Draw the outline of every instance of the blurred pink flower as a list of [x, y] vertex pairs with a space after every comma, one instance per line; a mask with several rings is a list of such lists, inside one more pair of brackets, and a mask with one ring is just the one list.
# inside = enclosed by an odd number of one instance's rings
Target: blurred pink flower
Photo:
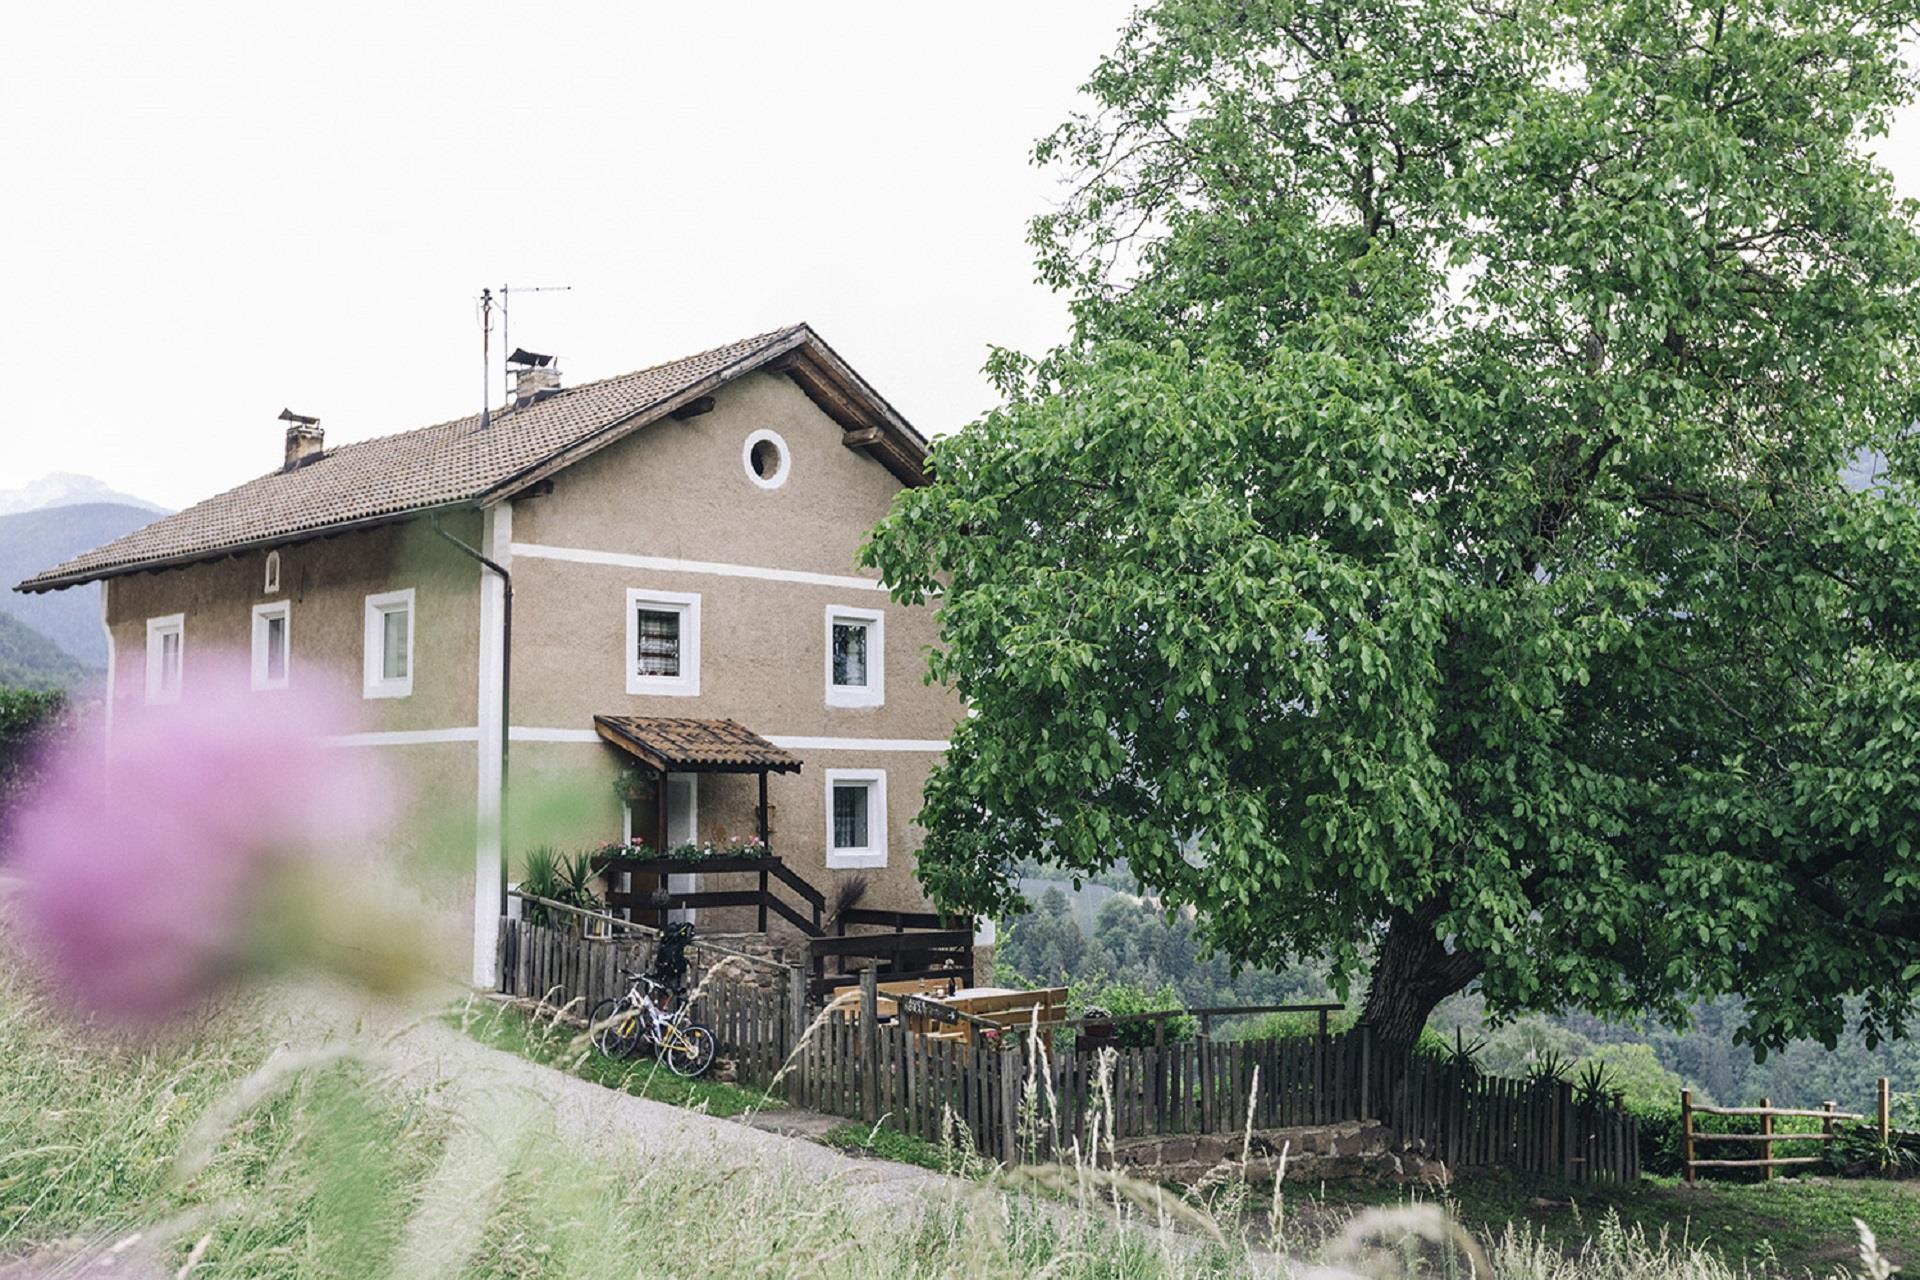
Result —
[[272, 893], [286, 890], [288, 872], [364, 850], [387, 813], [386, 792], [366, 753], [325, 743], [327, 736], [349, 730], [348, 701], [309, 678], [304, 689], [251, 693], [244, 663], [198, 664], [180, 703], [148, 707], [120, 700], [106, 750], [98, 736], [81, 737], [59, 751], [38, 794], [16, 815], [12, 844], [21, 885], [18, 913], [30, 945], [78, 1010], [123, 1023], [153, 1023], [184, 1010], [256, 958]]

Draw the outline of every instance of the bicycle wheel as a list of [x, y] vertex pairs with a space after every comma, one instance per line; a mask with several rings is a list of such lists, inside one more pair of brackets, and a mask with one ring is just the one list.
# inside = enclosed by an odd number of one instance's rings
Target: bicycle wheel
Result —
[[643, 1020], [637, 1011], [624, 999], [609, 998], [601, 1001], [595, 1006], [589, 1022], [593, 1044], [607, 1057], [626, 1058], [634, 1053], [643, 1036]]
[[693, 1023], [683, 1023], [667, 1027], [661, 1038], [660, 1059], [676, 1074], [688, 1078], [699, 1076], [710, 1067], [715, 1053], [716, 1043], [712, 1031], [707, 1027]]

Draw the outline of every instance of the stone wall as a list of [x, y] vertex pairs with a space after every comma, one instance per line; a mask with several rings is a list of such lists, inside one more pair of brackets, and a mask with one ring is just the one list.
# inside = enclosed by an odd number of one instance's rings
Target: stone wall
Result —
[[[1116, 1149], [1116, 1163], [1143, 1178], [1191, 1185], [1243, 1174], [1253, 1180], [1264, 1180], [1282, 1172], [1289, 1181], [1356, 1181], [1410, 1183], [1444, 1187], [1451, 1180], [1445, 1164], [1426, 1155], [1419, 1142], [1405, 1143], [1390, 1129], [1374, 1121], [1363, 1120], [1320, 1126], [1254, 1130], [1250, 1141], [1244, 1132], [1197, 1135], [1173, 1135], [1120, 1141]], [[1248, 1157], [1242, 1165], [1243, 1147]]]

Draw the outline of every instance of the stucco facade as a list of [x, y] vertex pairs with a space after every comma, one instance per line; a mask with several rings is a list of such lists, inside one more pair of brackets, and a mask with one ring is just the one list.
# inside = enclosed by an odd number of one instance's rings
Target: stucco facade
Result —
[[[625, 819], [613, 784], [627, 758], [592, 732], [595, 714], [730, 718], [801, 757], [802, 771], [770, 779], [770, 829], [774, 851], [833, 900], [840, 883], [859, 878], [867, 907], [927, 909], [913, 876], [922, 788], [962, 710], [950, 692], [923, 682], [924, 652], [935, 636], [931, 609], [895, 606], [873, 574], [856, 568], [855, 553], [902, 484], [883, 464], [843, 441], [843, 428], [786, 375], [750, 371], [718, 389], [707, 412], [658, 420], [564, 468], [539, 490], [487, 507], [441, 513], [440, 525], [512, 573], [511, 763], [506, 844], [511, 862], [532, 845], [577, 848], [622, 837]], [[279, 589], [266, 590], [266, 550], [248, 550], [222, 560], [115, 577], [108, 583], [105, 620], [115, 653], [111, 694], [116, 706], [146, 699], [148, 620], [176, 615], [183, 619], [182, 696], [219, 653], [248, 654], [256, 604], [287, 603], [289, 682], [326, 677], [357, 693], [367, 657], [367, 597], [414, 591], [412, 685], [406, 696], [365, 697], [343, 750], [379, 751], [409, 785], [425, 821], [408, 837], [475, 839], [473, 889], [457, 906], [475, 923], [474, 976], [485, 981], [498, 890], [488, 884], [499, 853], [488, 827], [498, 780], [498, 691], [504, 674], [504, 595], [497, 580], [418, 518], [278, 547]], [[632, 591], [698, 601], [697, 695], [629, 692]], [[830, 769], [884, 774], [885, 866], [829, 867]], [[884, 701], [875, 706], [835, 705], [829, 694], [829, 610], [879, 614]], [[752, 777], [706, 774], [680, 792], [693, 806], [674, 826], [705, 840], [750, 836], [756, 827], [757, 784]], [[772, 435], [779, 470], [756, 477], [746, 447]], [[703, 929], [740, 927], [743, 914], [703, 914]]]

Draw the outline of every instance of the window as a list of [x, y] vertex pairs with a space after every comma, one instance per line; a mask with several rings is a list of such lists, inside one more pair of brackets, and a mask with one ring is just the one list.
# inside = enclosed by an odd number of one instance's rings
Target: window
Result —
[[627, 592], [627, 691], [631, 694], [651, 694], [667, 696], [697, 696], [700, 690], [700, 595], [694, 594], [632, 589]]
[[872, 868], [883, 867], [887, 864], [886, 780], [884, 771], [827, 769], [826, 774], [827, 832], [826, 866], [830, 869]]
[[279, 551], [271, 551], [266, 555], [265, 565], [263, 594], [276, 594], [280, 588], [280, 572], [281, 560]]
[[829, 605], [826, 611], [826, 701], [829, 706], [852, 707], [876, 707], [884, 704], [884, 614], [879, 611]]
[[290, 647], [290, 605], [285, 601], [254, 606], [252, 629], [252, 689], [257, 690], [274, 690], [288, 688]]
[[790, 454], [785, 441], [780, 435], [770, 429], [760, 429], [751, 433], [744, 441], [742, 459], [748, 480], [758, 487], [771, 490], [781, 487], [787, 480], [790, 467]]
[[150, 618], [147, 623], [147, 643], [145, 701], [149, 703], [170, 703], [178, 701], [182, 687], [184, 644], [184, 614]]
[[366, 596], [364, 643], [364, 693], [367, 698], [405, 697], [411, 695], [414, 670], [415, 590], [404, 590]]

